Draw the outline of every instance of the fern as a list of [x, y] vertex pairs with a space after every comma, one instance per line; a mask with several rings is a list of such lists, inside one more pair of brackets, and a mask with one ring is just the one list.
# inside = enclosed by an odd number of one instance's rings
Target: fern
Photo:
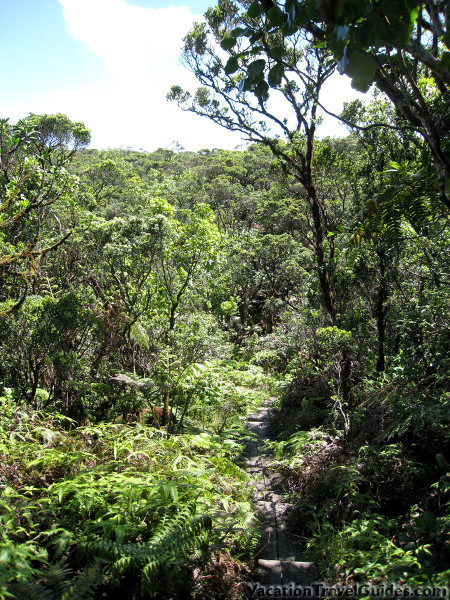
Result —
[[363, 238], [377, 239], [382, 236], [397, 245], [404, 237], [405, 229], [405, 221], [418, 233], [427, 234], [429, 227], [439, 214], [437, 198], [437, 193], [433, 194], [433, 182], [430, 182], [429, 174], [423, 169], [415, 173], [410, 171], [408, 163], [399, 164], [394, 162], [386, 173], [392, 181], [381, 192], [368, 200], [359, 217], [359, 221], [353, 232], [353, 241], [358, 242]]
[[[130, 426], [125, 424], [99, 423], [92, 427], [64, 429], [59, 415], [33, 411], [21, 412], [9, 397], [2, 404], [3, 417], [0, 426], [0, 443], [8, 450], [2, 467], [7, 475], [12, 474], [11, 484], [0, 490], [0, 546], [8, 551], [8, 567], [5, 562], [6, 551], [0, 553], [0, 600], [6, 599], [13, 589], [18, 598], [31, 598], [63, 600], [94, 597], [101, 585], [107, 593], [113, 584], [124, 585], [124, 577], [133, 576], [147, 595], [163, 586], [185, 586], [195, 561], [203, 562], [209, 549], [236, 548], [249, 550], [256, 538], [249, 496], [248, 475], [230, 460], [241, 455], [243, 430], [235, 422], [233, 428], [218, 434], [207, 432], [167, 437], [166, 433], [144, 425]], [[21, 477], [15, 478], [16, 470], [20, 471]]]
[[130, 338], [135, 341], [143, 348], [148, 349], [150, 341], [149, 336], [143, 325], [137, 320], [130, 328]]
[[32, 583], [11, 585], [10, 590], [17, 600], [94, 600], [96, 596], [96, 591], [105, 581], [105, 574], [107, 571], [101, 560], [97, 559], [90, 565], [76, 574], [66, 563], [62, 562], [51, 565], [48, 569], [42, 572], [41, 576]]
[[100, 556], [112, 564], [112, 573], [118, 579], [129, 573], [141, 573], [142, 590], [151, 594], [155, 592], [158, 580], [158, 575], [161, 567], [170, 563], [175, 560], [181, 555], [186, 555], [196, 549], [206, 552], [208, 545], [208, 539], [212, 524], [210, 516], [206, 515], [194, 516], [195, 505], [191, 504], [185, 510], [181, 511], [174, 517], [163, 521], [157, 528], [150, 540], [145, 543], [120, 543], [106, 540], [100, 536], [93, 536], [80, 544], [80, 550], [85, 552], [89, 557]]

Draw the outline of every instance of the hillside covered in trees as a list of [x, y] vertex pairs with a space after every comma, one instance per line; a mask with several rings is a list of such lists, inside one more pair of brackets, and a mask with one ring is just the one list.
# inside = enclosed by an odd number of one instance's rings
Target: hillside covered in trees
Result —
[[[321, 580], [338, 583], [394, 581], [412, 586], [450, 584], [450, 374], [450, 234], [448, 226], [448, 35], [442, 6], [425, 2], [418, 13], [407, 1], [411, 24], [386, 58], [372, 39], [366, 45], [352, 32], [357, 14], [325, 15], [326, 2], [300, 19], [292, 2], [283, 7], [222, 2], [185, 37], [184, 60], [203, 86], [192, 95], [175, 85], [169, 99], [230, 129], [241, 129], [250, 139], [246, 150], [89, 150], [90, 130], [62, 115], [31, 115], [16, 123], [0, 122], [0, 598], [244, 598], [242, 582], [252, 579], [261, 533], [243, 460], [246, 415], [269, 397], [275, 397], [272, 467], [292, 508], [289, 520], [309, 559], [318, 565]], [[343, 67], [362, 90], [374, 80], [378, 88], [373, 104], [347, 103], [341, 117], [350, 126], [347, 138], [316, 138], [321, 86], [343, 56], [342, 42], [348, 36], [349, 57]], [[295, 119], [270, 111], [270, 93], [283, 94]], [[274, 122], [282, 133], [271, 134], [267, 123]]]

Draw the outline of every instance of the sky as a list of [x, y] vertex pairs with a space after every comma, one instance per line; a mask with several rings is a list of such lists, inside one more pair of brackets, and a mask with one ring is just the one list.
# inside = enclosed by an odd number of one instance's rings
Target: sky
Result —
[[[0, 0], [0, 116], [14, 122], [32, 112], [37, 114], [62, 112], [74, 121], [81, 121], [92, 130], [91, 147], [100, 149], [124, 147], [149, 151], [172, 147], [176, 142], [188, 150], [244, 147], [240, 134], [230, 132], [202, 117], [181, 111], [177, 106], [165, 100], [171, 85], [177, 84], [192, 91], [198, 85], [193, 75], [180, 64], [182, 40], [194, 21], [198, 21], [214, 0], [57, 0]], [[336, 75], [324, 91], [325, 104], [334, 112], [339, 112], [344, 101], [356, 97], [347, 77]], [[343, 136], [347, 131], [333, 119], [326, 119], [320, 129], [323, 135]]]

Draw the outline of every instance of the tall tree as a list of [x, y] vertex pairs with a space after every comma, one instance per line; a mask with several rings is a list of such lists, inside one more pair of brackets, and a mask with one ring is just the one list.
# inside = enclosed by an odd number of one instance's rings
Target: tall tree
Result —
[[[249, 141], [262, 143], [270, 148], [287, 173], [291, 174], [303, 186], [310, 211], [318, 276], [325, 309], [332, 325], [339, 323], [336, 305], [324, 253], [324, 231], [322, 214], [313, 175], [314, 147], [318, 108], [321, 88], [334, 69], [334, 63], [327, 52], [315, 46], [313, 37], [308, 33], [300, 32], [287, 41], [277, 34], [265, 37], [255, 48], [252, 62], [248, 66], [250, 77], [245, 78], [233, 74], [238, 68], [235, 52], [228, 47], [231, 33], [246, 27], [252, 22], [252, 17], [245, 12], [245, 4], [237, 5], [221, 0], [217, 6], [206, 13], [206, 23], [196, 25], [186, 37], [183, 52], [183, 60], [202, 85], [193, 96], [178, 86], [173, 87], [168, 97], [178, 103], [181, 108], [205, 116], [226, 128], [245, 133]], [[269, 98], [269, 87], [265, 80], [265, 75], [276, 87]], [[227, 63], [219, 44], [230, 56]], [[284, 62], [284, 69], [279, 69], [280, 56]]]
[[[245, 133], [249, 141], [262, 143], [270, 148], [285, 170], [296, 178], [305, 190], [311, 216], [317, 271], [326, 311], [332, 324], [337, 324], [338, 318], [335, 302], [324, 254], [324, 232], [321, 212], [313, 177], [313, 159], [318, 106], [321, 88], [333, 70], [335, 64], [323, 50], [314, 46], [312, 35], [301, 32], [286, 43], [277, 35], [268, 37], [257, 47], [249, 67], [251, 79], [233, 75], [233, 70], [237, 70], [237, 60], [230, 65], [230, 60], [225, 64], [224, 55], [219, 46], [226, 49], [232, 31], [247, 26], [251, 19], [239, 6], [221, 0], [216, 8], [207, 10], [205, 24], [197, 24], [186, 37], [183, 52], [183, 60], [202, 85], [193, 96], [178, 86], [173, 87], [168, 97], [178, 103], [181, 108], [205, 116], [224, 127]], [[264, 78], [266, 74], [278, 86], [269, 98], [269, 87]], [[282, 72], [278, 69], [280, 55], [286, 63]], [[232, 60], [236, 58], [234, 52], [228, 48]]]
[[[353, 87], [361, 91], [367, 91], [373, 82], [390, 100], [409, 128], [418, 133], [426, 142], [432, 155], [438, 180], [438, 192], [440, 200], [446, 208], [450, 208], [447, 184], [450, 173], [450, 53], [449, 10], [448, 3], [437, 0], [405, 0], [394, 2], [387, 0], [344, 0], [337, 2], [330, 0], [288, 0], [284, 2], [256, 2], [242, 7], [247, 17], [244, 27], [237, 27], [229, 31], [222, 45], [232, 53], [226, 68], [240, 73], [244, 86], [251, 87], [254, 81], [253, 56], [270, 37], [277, 36], [285, 42], [294, 38], [302, 31], [313, 34], [317, 44], [327, 47], [336, 60], [339, 71], [351, 77]], [[283, 55], [272, 57], [276, 62], [270, 71], [253, 88], [258, 97], [263, 97], [269, 85], [276, 87], [287, 64]]]
[[[185, 64], [195, 75], [202, 85], [193, 96], [178, 86], [173, 87], [168, 97], [184, 109], [206, 117], [226, 128], [243, 132], [249, 141], [262, 143], [270, 149], [285, 171], [300, 183], [304, 192], [298, 201], [306, 199], [311, 227], [317, 274], [322, 296], [323, 307], [332, 326], [341, 326], [324, 246], [326, 238], [322, 208], [314, 177], [314, 150], [320, 95], [323, 85], [335, 69], [335, 63], [328, 51], [320, 46], [312, 33], [303, 30], [286, 39], [278, 32], [263, 34], [253, 46], [251, 61], [247, 66], [247, 76], [237, 72], [239, 68], [238, 57], [242, 41], [235, 38], [251, 25], [254, 17], [248, 12], [246, 3], [232, 3], [225, 0], [219, 0], [218, 6], [207, 11], [205, 23], [195, 25], [186, 37], [182, 55]], [[347, 406], [353, 408], [351, 361], [346, 349], [342, 347], [339, 389]]]

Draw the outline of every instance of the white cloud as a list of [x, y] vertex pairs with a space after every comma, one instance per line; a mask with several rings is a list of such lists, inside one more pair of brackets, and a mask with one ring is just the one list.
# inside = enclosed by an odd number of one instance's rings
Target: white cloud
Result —
[[225, 147], [232, 148], [240, 143], [240, 138], [194, 115], [182, 113], [180, 109], [166, 101], [165, 97], [172, 84], [179, 84], [191, 89], [196, 87], [197, 81], [179, 62], [182, 39], [198, 16], [192, 14], [187, 7], [172, 7], [156, 9], [133, 6], [122, 0], [58, 0], [62, 6], [65, 20], [71, 34], [96, 54], [104, 63], [106, 72], [104, 80], [92, 88], [72, 91], [70, 97], [62, 98], [58, 110], [72, 115], [74, 111], [61, 108], [70, 105], [77, 112], [77, 119], [85, 121], [93, 130], [93, 147], [116, 147], [120, 145], [149, 149], [165, 146], [176, 140], [189, 149], [199, 149], [207, 147]]
[[178, 56], [183, 37], [196, 17], [192, 15], [187, 7], [171, 7], [160, 9], [155, 9], [129, 5], [123, 0], [58, 0], [63, 7], [65, 20], [73, 36], [84, 43], [101, 58], [112, 77], [129, 79], [135, 76], [143, 76], [146, 70], [157, 67], [159, 71], [174, 64]]
[[[149, 150], [169, 146], [175, 139], [187, 149], [194, 150], [205, 148], [233, 148], [241, 143], [241, 135], [225, 130], [206, 119], [182, 111], [176, 106], [166, 101], [166, 94], [174, 83], [193, 91], [198, 85], [196, 79], [179, 62], [182, 39], [199, 15], [192, 14], [187, 7], [155, 9], [133, 6], [124, 0], [59, 0], [69, 33], [98, 57], [104, 65], [104, 73], [95, 83], [44, 94], [38, 89], [29, 90], [23, 100], [4, 107], [4, 112], [14, 121], [30, 112], [41, 113], [64, 112], [73, 120], [82, 121], [92, 130], [92, 147], [99, 148], [127, 146]], [[324, 104], [334, 112], [340, 112], [343, 101], [356, 97], [348, 78], [335, 75], [327, 84], [324, 95]], [[318, 135], [346, 135], [346, 128], [339, 127], [335, 119], [327, 118]]]

